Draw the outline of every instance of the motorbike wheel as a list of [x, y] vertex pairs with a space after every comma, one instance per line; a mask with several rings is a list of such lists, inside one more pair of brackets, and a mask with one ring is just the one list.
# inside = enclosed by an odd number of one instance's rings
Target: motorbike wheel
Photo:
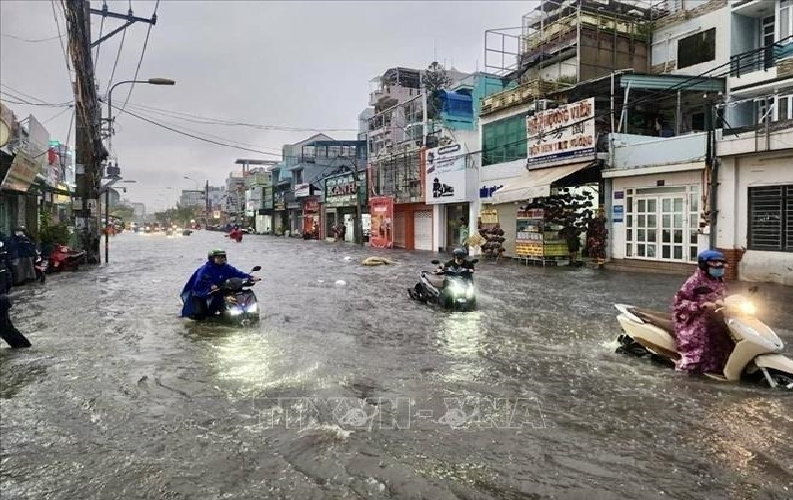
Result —
[[769, 374], [771, 378], [776, 384], [778, 389], [793, 391], [793, 375], [774, 370], [769, 370]]

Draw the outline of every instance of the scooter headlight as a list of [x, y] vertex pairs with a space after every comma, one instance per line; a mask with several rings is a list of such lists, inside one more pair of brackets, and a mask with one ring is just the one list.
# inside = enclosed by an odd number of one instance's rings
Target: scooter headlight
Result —
[[751, 302], [748, 301], [741, 303], [739, 307], [740, 312], [747, 315], [755, 315], [756, 313], [756, 308], [754, 304]]
[[258, 311], [258, 304], [254, 303], [247, 308], [247, 312], [250, 313], [257, 313]]
[[229, 309], [229, 314], [232, 316], [237, 316], [241, 314], [243, 312], [241, 308], [237, 307], [234, 307]]
[[456, 294], [463, 294], [465, 293], [465, 289], [460, 283], [456, 282], [452, 281], [449, 286], [450, 290], [451, 293]]
[[473, 284], [469, 284], [466, 291], [466, 297], [470, 299], [474, 297], [474, 293], [475, 291], [474, 286]]

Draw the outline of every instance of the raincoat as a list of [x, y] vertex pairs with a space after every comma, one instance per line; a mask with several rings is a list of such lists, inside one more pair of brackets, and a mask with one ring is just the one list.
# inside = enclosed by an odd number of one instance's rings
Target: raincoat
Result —
[[676, 366], [677, 371], [694, 372], [711, 372], [720, 373], [732, 349], [732, 344], [724, 324], [712, 313], [705, 310], [703, 304], [707, 302], [715, 302], [724, 298], [725, 286], [721, 278], [712, 278], [706, 271], [698, 269], [684, 284], [674, 297], [674, 317], [676, 344], [681, 357]]
[[[247, 273], [241, 271], [228, 264], [218, 265], [210, 260], [197, 270], [196, 270], [184, 286], [180, 295], [183, 302], [181, 317], [189, 317], [196, 313], [194, 310], [192, 297], [197, 297], [205, 299], [209, 296], [212, 285], [219, 286], [225, 282], [228, 278], [235, 278], [250, 279], [253, 277]], [[218, 310], [224, 298], [219, 295], [209, 305], [209, 312], [212, 313]]]

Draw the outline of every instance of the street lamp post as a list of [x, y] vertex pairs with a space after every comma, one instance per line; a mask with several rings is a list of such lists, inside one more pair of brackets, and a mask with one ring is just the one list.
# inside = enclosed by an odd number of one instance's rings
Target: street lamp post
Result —
[[113, 125], [112, 110], [112, 93], [115, 88], [116, 87], [123, 84], [134, 83], [139, 83], [157, 85], [175, 85], [175, 81], [164, 78], [151, 78], [147, 80], [132, 80], [122, 81], [112, 85], [108, 92], [108, 121], [109, 125], [108, 144], [108, 150], [111, 149], [113, 130], [112, 132]]

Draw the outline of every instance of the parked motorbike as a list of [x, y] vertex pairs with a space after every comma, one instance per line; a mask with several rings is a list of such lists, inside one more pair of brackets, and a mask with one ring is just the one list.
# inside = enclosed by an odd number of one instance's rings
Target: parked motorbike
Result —
[[34, 267], [37, 281], [43, 284], [46, 280], [46, 274], [49, 267], [49, 262], [43, 258], [40, 250], [36, 250], [36, 257], [34, 263]]
[[[217, 315], [222, 322], [242, 326], [246, 326], [259, 321], [260, 316], [257, 297], [251, 289], [256, 283], [252, 281], [240, 278], [230, 278], [223, 283], [213, 294], [221, 293], [224, 297], [223, 307]], [[255, 266], [251, 271], [251, 273], [261, 270], [261, 266]]]
[[[772, 329], [755, 317], [756, 308], [748, 298], [740, 295], [731, 295], [724, 300], [724, 305], [715, 312], [728, 328], [734, 347], [721, 374], [705, 374], [710, 378], [727, 382], [746, 380], [764, 383], [773, 388], [784, 388], [793, 391], [793, 360], [781, 354], [783, 350], [783, 343]], [[646, 357], [671, 365], [681, 357], [676, 348], [674, 322], [668, 313], [639, 308], [624, 304], [614, 304], [620, 313], [617, 318], [624, 332], [617, 340], [621, 344], [616, 352]], [[750, 293], [757, 292], [755, 287]]]
[[84, 263], [86, 258], [86, 252], [72, 249], [70, 247], [63, 245], [56, 245], [53, 249], [50, 259], [51, 268], [53, 272], [60, 272], [65, 270], [72, 271], [76, 271], [80, 264]]
[[[472, 271], [461, 268], [452, 268], [444, 270], [442, 276], [431, 271], [421, 271], [420, 280], [416, 287], [409, 289], [409, 293], [412, 299], [438, 305], [445, 309], [460, 311], [470, 311], [476, 308], [476, 295]], [[441, 264], [437, 259], [431, 262], [436, 265]], [[471, 263], [476, 264], [479, 259], [474, 259]]]

